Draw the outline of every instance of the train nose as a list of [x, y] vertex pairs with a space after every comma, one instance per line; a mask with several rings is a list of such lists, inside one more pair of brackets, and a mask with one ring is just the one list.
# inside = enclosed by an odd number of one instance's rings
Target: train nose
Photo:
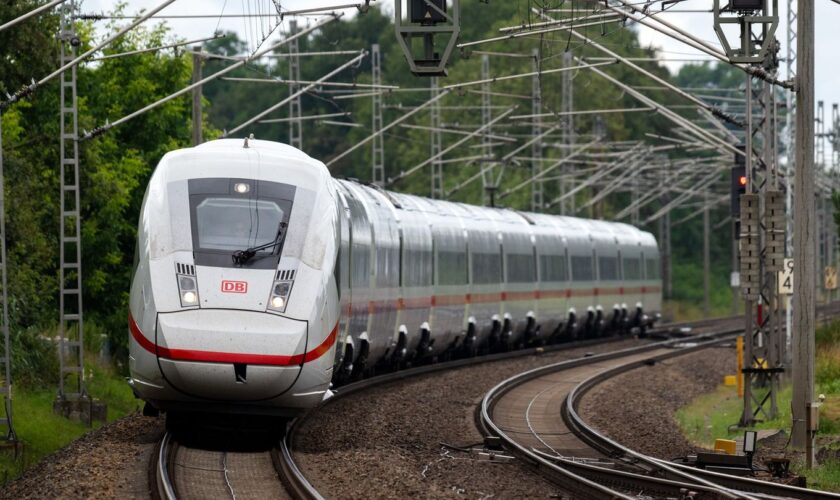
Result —
[[253, 401], [270, 399], [278, 396], [290, 388], [299, 374], [306, 349], [308, 333], [306, 322], [258, 312], [222, 310], [193, 310], [158, 315], [156, 338], [158, 362], [165, 378], [175, 389], [194, 397], [211, 400], [240, 401]]

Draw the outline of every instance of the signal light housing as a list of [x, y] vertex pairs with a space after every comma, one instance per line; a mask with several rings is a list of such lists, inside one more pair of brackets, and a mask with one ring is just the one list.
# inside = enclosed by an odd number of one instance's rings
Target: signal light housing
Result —
[[195, 307], [199, 305], [199, 299], [196, 279], [192, 276], [178, 274], [177, 278], [179, 294], [182, 308]]
[[268, 310], [280, 313], [284, 313], [288, 302], [288, 298], [292, 285], [292, 281], [275, 281], [273, 285], [268, 305]]
[[[740, 196], [747, 192], [748, 181], [746, 169], [745, 156], [741, 154], [734, 153], [734, 164], [731, 170], [731, 215], [736, 221], [740, 219]], [[737, 147], [743, 152], [745, 148], [744, 144]]]

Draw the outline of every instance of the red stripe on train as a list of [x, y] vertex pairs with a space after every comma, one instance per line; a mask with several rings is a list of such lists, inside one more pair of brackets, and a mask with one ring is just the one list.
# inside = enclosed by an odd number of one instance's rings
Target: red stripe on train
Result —
[[338, 322], [326, 339], [314, 349], [303, 354], [289, 355], [275, 355], [236, 353], [183, 349], [173, 349], [157, 345], [143, 335], [130, 312], [129, 314], [129, 328], [133, 338], [147, 351], [160, 357], [178, 361], [189, 361], [227, 363], [238, 363], [259, 365], [286, 366], [299, 365], [316, 360], [328, 351], [336, 341], [338, 330]]

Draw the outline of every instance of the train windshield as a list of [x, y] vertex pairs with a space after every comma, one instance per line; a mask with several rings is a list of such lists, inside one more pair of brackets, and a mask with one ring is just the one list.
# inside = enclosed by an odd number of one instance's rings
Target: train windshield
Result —
[[[280, 224], [284, 219], [284, 211], [275, 200], [253, 200], [218, 197], [208, 197], [196, 205], [196, 219], [198, 246], [203, 249], [233, 251], [260, 246], [275, 240], [280, 229]], [[258, 253], [272, 253], [276, 249], [270, 247], [258, 250]]]
[[[208, 178], [190, 180], [188, 185], [192, 236], [192, 245], [196, 264], [217, 267], [237, 267], [246, 266], [250, 268], [267, 269], [276, 267], [282, 250], [283, 241], [295, 197], [295, 187], [280, 183], [247, 179], [229, 179]], [[234, 257], [244, 253], [249, 255], [246, 259]]]

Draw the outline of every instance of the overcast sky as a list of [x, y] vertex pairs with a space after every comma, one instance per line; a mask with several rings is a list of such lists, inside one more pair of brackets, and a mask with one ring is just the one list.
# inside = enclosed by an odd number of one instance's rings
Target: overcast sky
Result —
[[[840, 6], [830, 0], [816, 0], [816, 100], [826, 101], [826, 119], [830, 119], [831, 103], [840, 102], [840, 57], [837, 52], [840, 47]], [[268, 20], [261, 23], [237, 19], [215, 17], [202, 19], [167, 19], [176, 34], [187, 39], [194, 39], [210, 36], [216, 28], [237, 31], [241, 38], [249, 40], [253, 46], [268, 28]], [[162, 11], [161, 15], [205, 14], [217, 16], [221, 13], [232, 14], [247, 12], [249, 3], [255, 6], [256, 0], [179, 0]], [[713, 44], [720, 45], [712, 28], [713, 18], [711, 13], [676, 13], [662, 14], [668, 21]], [[639, 31], [643, 45], [651, 44], [662, 49], [664, 58], [683, 58], [700, 57], [698, 51], [642, 26]], [[353, 3], [354, 0], [282, 0], [283, 7], [290, 10], [320, 6]], [[787, 52], [786, 13], [787, 0], [779, 0], [780, 20], [777, 36], [783, 46], [779, 56], [784, 58]], [[81, 9], [84, 14], [111, 10], [118, 0], [83, 0]], [[702, 10], [712, 8], [709, 0], [687, 0], [671, 8], [682, 10]], [[142, 8], [151, 9], [163, 0], [128, 0], [127, 13], [133, 13]], [[269, 12], [272, 5], [271, 0], [264, 0], [264, 11]], [[676, 70], [683, 62], [669, 62], [668, 66]], [[786, 77], [782, 61], [782, 77]], [[476, 2], [479, 0], [462, 0], [466, 2]], [[462, 23], [470, 21], [462, 18]], [[349, 15], [355, 11], [348, 10]]]

